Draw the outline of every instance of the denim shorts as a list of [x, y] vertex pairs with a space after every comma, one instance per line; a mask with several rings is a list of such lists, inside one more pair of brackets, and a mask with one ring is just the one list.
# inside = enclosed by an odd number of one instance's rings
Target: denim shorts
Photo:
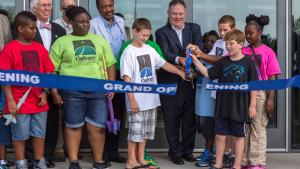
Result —
[[17, 120], [17, 124], [11, 123], [11, 129], [12, 139], [15, 140], [19, 141], [23, 141], [27, 140], [31, 136], [39, 138], [45, 138], [46, 129], [47, 119], [47, 112], [40, 112], [42, 113], [30, 114], [17, 114], [16, 118]]
[[93, 92], [73, 91], [69, 91], [63, 90], [65, 91], [60, 91], [63, 101], [62, 110], [63, 108], [65, 126], [69, 128], [77, 128], [82, 127], [85, 123], [86, 122], [96, 127], [100, 128], [104, 128], [106, 127], [107, 115], [107, 98], [104, 93]]
[[0, 137], [0, 145], [10, 145], [11, 143], [11, 138], [10, 127], [5, 125], [5, 123], [6, 119], [2, 117], [1, 119], [0, 117], [0, 134], [1, 132]]

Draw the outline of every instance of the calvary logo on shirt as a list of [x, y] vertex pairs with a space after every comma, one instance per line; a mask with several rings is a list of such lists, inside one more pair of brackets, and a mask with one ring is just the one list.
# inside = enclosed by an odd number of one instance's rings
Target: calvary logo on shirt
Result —
[[224, 49], [217, 47], [216, 48], [216, 55], [219, 56], [223, 56], [224, 52]]
[[141, 82], [145, 83], [152, 82], [153, 80], [153, 78], [151, 62], [150, 56], [147, 54], [145, 55], [137, 56], [137, 58], [140, 70], [140, 74]]
[[23, 68], [25, 71], [40, 72], [40, 62], [39, 58], [38, 53], [37, 51], [21, 51], [21, 55], [23, 64]]
[[231, 79], [228, 79], [234, 82], [240, 82], [241, 80], [242, 75], [245, 73], [246, 73], [246, 71], [244, 67], [240, 65], [234, 64], [235, 65], [231, 65], [223, 70], [224, 77], [229, 78]]
[[94, 62], [96, 58], [95, 56], [96, 54], [96, 50], [95, 46], [91, 40], [77, 40], [72, 42], [74, 47], [75, 57], [76, 55], [76, 61]]

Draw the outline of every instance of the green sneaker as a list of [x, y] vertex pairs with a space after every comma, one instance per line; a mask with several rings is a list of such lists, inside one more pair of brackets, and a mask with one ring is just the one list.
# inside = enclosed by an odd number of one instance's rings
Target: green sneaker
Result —
[[144, 154], [144, 159], [147, 163], [148, 161], [148, 165], [149, 164], [152, 166], [158, 166], [157, 162], [149, 155], [148, 154], [145, 149]]

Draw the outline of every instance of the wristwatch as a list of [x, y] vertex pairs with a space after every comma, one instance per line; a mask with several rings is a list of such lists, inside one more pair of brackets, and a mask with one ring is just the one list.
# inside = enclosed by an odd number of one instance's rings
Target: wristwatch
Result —
[[43, 92], [48, 95], [50, 92], [51, 91], [47, 88], [43, 88], [42, 91]]

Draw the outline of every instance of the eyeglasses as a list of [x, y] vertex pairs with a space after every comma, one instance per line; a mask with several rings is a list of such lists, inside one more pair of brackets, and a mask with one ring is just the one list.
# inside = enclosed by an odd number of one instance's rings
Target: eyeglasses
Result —
[[45, 8], [52, 8], [52, 4], [39, 4], [40, 7]]

